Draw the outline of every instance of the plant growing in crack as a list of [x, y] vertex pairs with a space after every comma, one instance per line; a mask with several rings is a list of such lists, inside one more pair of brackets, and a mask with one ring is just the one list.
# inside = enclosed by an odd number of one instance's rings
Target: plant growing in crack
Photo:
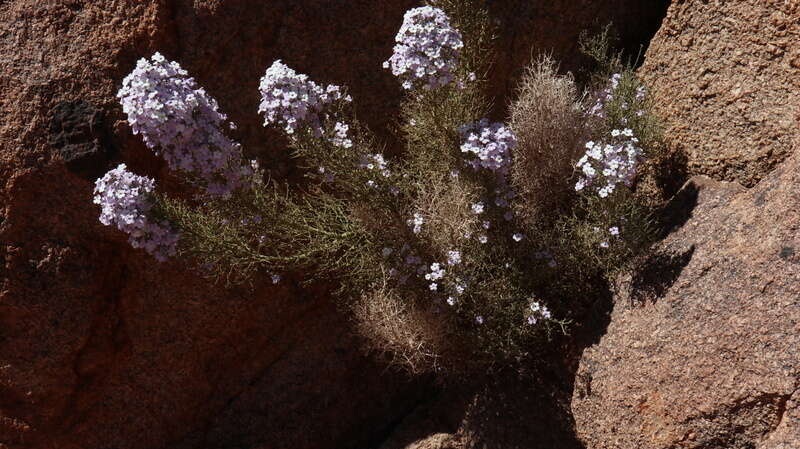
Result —
[[304, 167], [308, 182], [296, 184], [266, 178], [258, 162], [245, 160], [240, 145], [226, 136], [225, 127], [232, 127], [213, 99], [179, 65], [158, 54], [139, 62], [118, 95], [133, 130], [196, 190], [194, 197], [175, 198], [156, 192], [153, 180], [127, 172], [124, 164], [97, 181], [95, 201], [104, 207], [100, 220], [129, 234], [131, 243], [162, 259], [177, 252], [215, 275], [233, 280], [266, 275], [278, 283], [281, 273], [302, 272], [310, 279], [335, 280], [340, 286], [336, 294], [372, 347], [389, 354], [396, 364], [414, 372], [452, 372], [510, 364], [535, 358], [555, 335], [567, 332], [575, 306], [594, 281], [622, 269], [647, 248], [651, 239], [650, 212], [635, 192], [641, 164], [658, 145], [646, 89], [627, 66], [581, 93], [571, 76], [560, 74], [551, 58], [537, 58], [523, 79], [508, 124], [490, 119], [485, 76], [490, 69], [492, 32], [486, 11], [477, 0], [439, 0], [407, 12], [386, 65], [407, 91], [400, 110], [398, 136], [405, 144], [402, 154], [390, 157], [377, 137], [356, 116], [346, 87], [320, 84], [277, 60], [267, 69], [259, 87], [264, 125], [285, 132], [291, 153]]

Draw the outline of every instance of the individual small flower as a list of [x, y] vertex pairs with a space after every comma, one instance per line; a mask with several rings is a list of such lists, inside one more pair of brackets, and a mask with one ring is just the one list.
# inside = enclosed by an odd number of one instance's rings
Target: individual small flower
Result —
[[475, 317], [475, 320], [478, 325], [482, 325], [484, 323], [484, 319], [483, 316], [479, 315]]
[[480, 235], [478, 238], [479, 242], [483, 244], [487, 243], [488, 241], [488, 237], [485, 235]]
[[434, 89], [450, 83], [454, 78], [454, 73], [457, 67], [460, 51], [463, 46], [461, 34], [451, 26], [448, 16], [440, 9], [428, 6], [409, 9], [405, 14], [403, 23], [395, 38], [396, 42], [392, 55], [383, 65], [401, 80], [404, 89], [413, 89], [421, 86], [426, 89]]
[[393, 253], [393, 249], [388, 247], [384, 247], [382, 251], [382, 255], [384, 258], [388, 257]]
[[607, 241], [602, 241], [599, 246], [602, 248], [609, 248], [610, 245], [609, 244]]
[[619, 228], [615, 226], [609, 228], [609, 233], [614, 236], [618, 236], [619, 234]]
[[120, 230], [129, 235], [128, 241], [135, 248], [142, 248], [158, 260], [163, 261], [175, 254], [177, 244], [180, 234], [172, 230], [168, 222], [154, 222], [148, 215], [153, 206], [151, 195], [155, 186], [154, 179], [137, 175], [127, 170], [126, 164], [121, 164], [116, 168], [111, 170], [96, 181], [95, 185], [93, 202], [101, 206], [100, 222], [106, 226], [114, 225]]
[[436, 291], [438, 288], [438, 284], [434, 282], [429, 285], [429, 289], [432, 291]]
[[527, 318], [527, 323], [530, 325], [535, 325], [537, 322], [538, 321], [534, 315], [529, 315]]
[[281, 280], [281, 276], [276, 274], [272, 274], [271, 276], [271, 280], [273, 284], [276, 284], [280, 282]]
[[[323, 137], [322, 121], [325, 117], [324, 110], [327, 105], [339, 100], [350, 102], [349, 96], [344, 95], [341, 88], [335, 85], [322, 86], [309, 79], [307, 75], [299, 74], [277, 59], [266, 71], [265, 75], [261, 79], [259, 88], [262, 98], [257, 112], [264, 114], [264, 126], [273, 125], [281, 126], [288, 135], [293, 135], [303, 127], [308, 127], [316, 137]], [[344, 146], [348, 144], [353, 145], [346, 137], [346, 128], [340, 126], [335, 130], [337, 142]], [[343, 129], [345, 134], [342, 138]]]
[[524, 235], [520, 233], [514, 233], [512, 237], [514, 241], [519, 242], [524, 239]]
[[482, 214], [484, 211], [484, 204], [481, 202], [477, 202], [479, 203], [472, 204], [471, 209], [474, 214]]
[[449, 296], [446, 301], [448, 305], [453, 306], [455, 305], [456, 301], [456, 300], [453, 296]]

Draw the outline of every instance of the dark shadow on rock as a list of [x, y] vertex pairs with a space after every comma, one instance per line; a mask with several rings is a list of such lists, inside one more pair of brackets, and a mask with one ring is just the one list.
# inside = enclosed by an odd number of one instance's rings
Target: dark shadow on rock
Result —
[[461, 432], [468, 435], [473, 447], [479, 448], [538, 449], [554, 448], [567, 449], [584, 449], [583, 445], [578, 439], [574, 430], [574, 420], [571, 413], [572, 381], [574, 377], [560, 369], [538, 371], [533, 378], [523, 377], [510, 373], [496, 377], [477, 392], [464, 418]]
[[104, 174], [109, 162], [116, 152], [110, 141], [103, 114], [100, 110], [93, 105], [83, 100], [63, 101], [54, 106], [49, 129], [49, 143], [70, 171], [92, 182]]
[[691, 217], [694, 209], [697, 206], [699, 194], [699, 188], [693, 183], [688, 183], [675, 195], [661, 212], [658, 220], [660, 224], [659, 237], [661, 239], [685, 225]]
[[681, 151], [674, 151], [664, 157], [660, 160], [655, 168], [655, 183], [666, 199], [676, 195], [689, 178], [688, 162], [688, 158], [685, 152]]
[[674, 283], [691, 260], [696, 248], [693, 245], [684, 252], [658, 252], [650, 256], [634, 273], [631, 282], [631, 301], [635, 303], [642, 303], [649, 300], [654, 303], [665, 295], [667, 291]]

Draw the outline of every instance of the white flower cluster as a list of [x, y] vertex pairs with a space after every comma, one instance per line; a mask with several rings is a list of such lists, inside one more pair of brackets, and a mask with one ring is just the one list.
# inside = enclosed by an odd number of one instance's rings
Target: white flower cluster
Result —
[[[262, 97], [258, 112], [264, 114], [265, 119], [264, 126], [273, 125], [282, 126], [285, 132], [290, 135], [298, 131], [301, 126], [309, 126], [316, 137], [322, 137], [323, 133], [322, 125], [323, 113], [325, 106], [338, 100], [351, 101], [351, 97], [344, 94], [339, 86], [329, 85], [324, 88], [308, 78], [306, 74], [299, 74], [277, 59], [266, 71], [265, 75], [261, 79], [259, 89]], [[340, 127], [336, 129], [336, 138], [343, 144], [347, 142], [346, 135], [347, 130]]]
[[537, 323], [539, 319], [551, 319], [552, 315], [548, 308], [544, 305], [536, 301], [531, 301], [529, 307], [531, 313], [528, 316], [527, 320], [528, 324], [533, 325]]
[[448, 262], [448, 265], [456, 265], [460, 263], [461, 261], [461, 255], [460, 251], [454, 250], [449, 250], [447, 256]]
[[346, 148], [351, 148], [353, 144], [352, 140], [348, 138], [349, 125], [341, 122], [336, 122], [334, 128], [334, 135], [331, 141], [334, 145]]
[[436, 282], [444, 277], [447, 271], [442, 267], [440, 263], [434, 263], [430, 265], [430, 272], [425, 275], [425, 279], [431, 281], [429, 285], [429, 290], [435, 291], [438, 289], [438, 285]]
[[251, 167], [243, 162], [241, 146], [224, 135], [221, 129], [227, 118], [218, 109], [218, 105], [177, 62], [167, 61], [160, 53], [155, 53], [150, 60], [143, 58], [138, 61], [135, 69], [123, 79], [123, 84], [117, 95], [134, 134], [141, 134], [146, 145], [166, 160], [170, 168], [192, 174], [200, 178], [209, 194], [223, 196], [246, 184], [253, 173]]
[[[359, 164], [359, 168], [364, 169], [375, 175], [377, 179], [369, 179], [366, 183], [367, 186], [371, 188], [378, 188], [381, 183], [381, 179], [385, 180], [391, 176], [391, 172], [387, 169], [387, 163], [383, 155], [379, 153], [369, 153], [362, 156]], [[396, 196], [400, 192], [395, 186], [389, 186], [388, 191]]]
[[575, 191], [580, 191], [589, 186], [594, 186], [597, 194], [602, 198], [609, 196], [620, 182], [629, 187], [635, 178], [642, 151], [637, 145], [639, 141], [633, 134], [631, 129], [627, 128], [623, 130], [612, 130], [610, 142], [587, 142], [584, 146], [588, 149], [575, 166], [581, 170], [581, 176], [575, 186]]
[[424, 217], [419, 213], [414, 213], [413, 218], [408, 220], [408, 225], [412, 227], [415, 235], [421, 232], [422, 226], [424, 223]]
[[453, 81], [458, 63], [460, 51], [463, 46], [461, 34], [451, 26], [448, 16], [440, 9], [428, 6], [409, 9], [405, 14], [403, 23], [395, 39], [396, 43], [392, 56], [383, 64], [384, 68], [391, 69], [392, 73], [402, 80], [402, 86], [406, 89], [412, 89], [421, 86], [426, 89], [434, 89], [445, 85]]
[[155, 257], [158, 261], [164, 261], [170, 256], [174, 255], [179, 234], [171, 230], [167, 223], [154, 223], [146, 216], [152, 207], [150, 195], [154, 191], [155, 184], [153, 179], [135, 174], [127, 170], [125, 164], [121, 164], [116, 168], [111, 170], [96, 181], [95, 185], [93, 202], [101, 206], [100, 222], [107, 226], [114, 225], [120, 230], [128, 234], [130, 244], [135, 248], [142, 248]]
[[[478, 156], [465, 162], [475, 170], [485, 169], [496, 176], [493, 202], [490, 197], [487, 203], [505, 209], [503, 216], [506, 221], [511, 221], [514, 215], [510, 207], [510, 200], [516, 196], [508, 181], [508, 175], [512, 159], [512, 151], [517, 145], [517, 138], [511, 129], [502, 123], [489, 123], [487, 119], [481, 119], [480, 121], [461, 126], [459, 131], [463, 139], [461, 147], [462, 153]], [[476, 214], [483, 214], [487, 209], [486, 203], [481, 202], [471, 205], [472, 212]], [[513, 241], [520, 242], [524, 236], [518, 232], [511, 235]], [[479, 242], [484, 243], [488, 242], [488, 237], [482, 234], [478, 236]], [[484, 229], [489, 229], [489, 222], [484, 222]]]
[[472, 153], [478, 157], [474, 160], [468, 162], [476, 170], [481, 168], [505, 175], [508, 171], [511, 161], [511, 151], [517, 146], [517, 138], [511, 129], [502, 123], [490, 123], [484, 118], [477, 122], [461, 126], [459, 132], [464, 140], [460, 148], [463, 153]]

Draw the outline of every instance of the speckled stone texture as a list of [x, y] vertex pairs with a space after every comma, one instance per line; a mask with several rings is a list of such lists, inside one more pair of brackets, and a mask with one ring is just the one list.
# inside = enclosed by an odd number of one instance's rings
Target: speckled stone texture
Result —
[[613, 314], [606, 334], [599, 343], [585, 351], [576, 377], [572, 407], [578, 435], [589, 449], [664, 449], [668, 448], [771, 449], [800, 447], [800, 422], [798, 418], [798, 394], [800, 386], [800, 167], [800, 151], [795, 154], [751, 189], [702, 177], [692, 178], [676, 199], [673, 209], [675, 225], [653, 256], [630, 278], [620, 280]]
[[794, 140], [800, 133], [794, 117], [800, 97], [800, 2], [791, 0], [685, 0], [672, 2], [662, 26], [648, 48], [641, 73], [655, 91], [657, 109], [666, 121], [668, 141], [672, 150], [686, 152], [690, 174], [703, 174], [719, 180], [734, 181], [751, 187], [789, 155]]
[[385, 370], [379, 362], [364, 356], [345, 316], [338, 312], [323, 291], [300, 290], [291, 278], [276, 286], [258, 279], [254, 288], [229, 288], [202, 279], [187, 262], [173, 261], [161, 264], [126, 244], [124, 235], [97, 222], [99, 210], [91, 201], [94, 178], [123, 160], [135, 171], [169, 183], [163, 163], [151, 154], [125, 124], [114, 94], [138, 58], [158, 50], [177, 60], [220, 102], [221, 107], [240, 127], [237, 137], [254, 153], [281, 152], [281, 145], [264, 134], [257, 111], [259, 77], [274, 59], [281, 58], [320, 79], [349, 85], [372, 124], [380, 125], [401, 90], [391, 75], [380, 69], [380, 63], [391, 51], [393, 36], [410, 1], [373, 2], [263, 1], [18, 0], [0, 2], [0, 225], [0, 448], [147, 448], [270, 447], [319, 448], [366, 445], [424, 392], [425, 385]]

